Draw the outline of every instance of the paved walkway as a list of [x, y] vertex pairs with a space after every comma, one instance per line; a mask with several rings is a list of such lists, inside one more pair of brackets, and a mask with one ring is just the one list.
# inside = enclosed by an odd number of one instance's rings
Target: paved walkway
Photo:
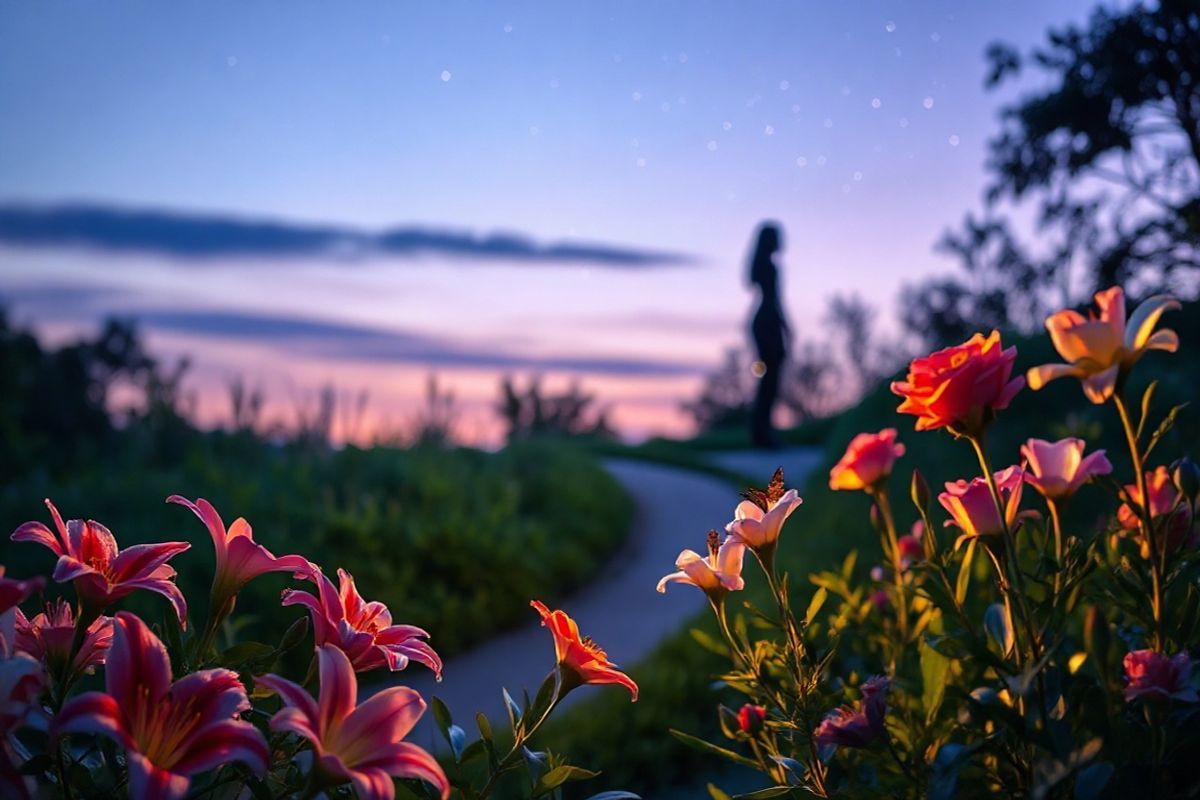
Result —
[[[642, 462], [610, 460], [605, 465], [635, 500], [635, 513], [631, 533], [622, 550], [590, 584], [559, 605], [578, 622], [582, 633], [596, 640], [616, 663], [629, 667], [644, 657], [664, 638], [707, 605], [702, 593], [689, 587], [677, 586], [662, 595], [654, 590], [660, 577], [674, 570], [674, 561], [683, 547], [703, 552], [707, 530], [722, 527], [731, 517], [738, 498], [735, 489], [711, 476]], [[469, 740], [476, 737], [474, 713], [481, 710], [498, 726], [508, 724], [500, 691], [505, 686], [518, 699], [523, 687], [533, 694], [554, 663], [554, 653], [551, 633], [541, 626], [535, 611], [531, 608], [529, 625], [504, 633], [445, 664], [443, 683], [436, 683], [429, 672], [416, 665], [397, 677], [426, 696], [436, 695], [447, 703], [457, 723], [467, 730]], [[815, 459], [806, 449], [776, 453], [752, 453], [739, 457], [735, 468], [750, 474], [768, 476], [778, 463], [784, 464], [789, 484], [799, 484]], [[409, 739], [422, 746], [443, 749], [445, 744], [432, 723], [432, 715], [427, 713]], [[582, 687], [567, 697], [566, 705], [594, 691], [626, 691], [619, 687]]]

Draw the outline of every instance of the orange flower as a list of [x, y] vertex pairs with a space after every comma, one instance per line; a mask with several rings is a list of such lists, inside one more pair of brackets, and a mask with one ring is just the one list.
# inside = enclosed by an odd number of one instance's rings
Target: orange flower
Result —
[[1085, 395], [1092, 403], [1101, 404], [1111, 397], [1118, 381], [1149, 350], [1173, 352], [1178, 348], [1178, 336], [1171, 330], [1154, 331], [1158, 321], [1164, 311], [1181, 308], [1178, 301], [1166, 295], [1154, 296], [1142, 303], [1127, 321], [1124, 292], [1120, 287], [1112, 287], [1094, 295], [1099, 314], [1090, 311], [1088, 318], [1071, 309], [1062, 310], [1050, 316], [1045, 323], [1057, 352], [1069, 363], [1044, 365], [1030, 369], [1027, 374], [1030, 389], [1038, 390], [1050, 381], [1063, 376], [1077, 376], [1082, 382]]
[[[1149, 512], [1160, 537], [1158, 543], [1160, 549], [1165, 548], [1172, 553], [1182, 545], [1191, 543], [1191, 531], [1193, 519], [1193, 510], [1187, 500], [1180, 495], [1167, 467], [1160, 466], [1153, 471], [1146, 472], [1147, 492], [1149, 496]], [[1124, 502], [1118, 509], [1118, 522], [1125, 531], [1135, 531], [1139, 529], [1141, 520], [1136, 510]], [[1137, 483], [1124, 486], [1130, 500], [1139, 505], [1144, 504]], [[1149, 543], [1143, 540], [1141, 544], [1143, 557], [1149, 558]]]
[[906, 380], [891, 383], [892, 391], [905, 399], [897, 411], [917, 415], [916, 430], [931, 430], [948, 426], [970, 432], [979, 429], [985, 421], [985, 413], [1005, 409], [1026, 382], [1021, 376], [1010, 380], [1017, 348], [1002, 349], [999, 332], [994, 331], [986, 338], [978, 333], [961, 345], [946, 348], [912, 362]]
[[831, 470], [829, 484], [831, 490], [861, 490], [870, 488], [891, 474], [895, 460], [905, 453], [904, 445], [896, 442], [897, 432], [893, 427], [874, 433], [861, 433], [854, 437], [841, 459]]
[[632, 696], [632, 701], [637, 702], [638, 688], [635, 682], [609, 661], [605, 652], [589, 638], [581, 638], [577, 624], [564, 611], [556, 610], [552, 612], [541, 601], [533, 600], [530, 605], [542, 616], [543, 625], [550, 628], [554, 639], [557, 661], [561, 668], [564, 681], [563, 695], [575, 686], [583, 684], [618, 684], [627, 688]]

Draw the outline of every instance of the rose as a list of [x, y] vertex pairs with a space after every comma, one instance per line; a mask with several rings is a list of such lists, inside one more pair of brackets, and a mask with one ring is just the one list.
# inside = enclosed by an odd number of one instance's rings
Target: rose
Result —
[[993, 331], [987, 338], [978, 333], [963, 344], [943, 349], [925, 357], [915, 359], [910, 365], [906, 380], [891, 383], [891, 391], [905, 399], [897, 411], [916, 415], [916, 430], [929, 430], [946, 427], [965, 433], [977, 433], [985, 423], [989, 413], [1006, 408], [1026, 382], [1021, 376], [1010, 380], [1016, 353], [1015, 347], [1002, 349], [999, 332]]
[[896, 442], [897, 431], [892, 427], [876, 433], [861, 433], [854, 437], [843, 456], [830, 472], [829, 487], [834, 490], [860, 490], [872, 488], [891, 474], [894, 463], [905, 451], [904, 445]]

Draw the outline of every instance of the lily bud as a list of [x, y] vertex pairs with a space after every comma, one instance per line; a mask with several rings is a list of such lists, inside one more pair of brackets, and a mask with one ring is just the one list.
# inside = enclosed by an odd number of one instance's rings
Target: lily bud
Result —
[[1193, 504], [1200, 495], [1200, 467], [1185, 455], [1176, 464], [1173, 471], [1173, 481], [1181, 493]]
[[931, 495], [929, 487], [925, 479], [919, 469], [914, 469], [912, 475], [910, 486], [910, 495], [913, 503], [920, 513], [927, 516], [931, 501]]

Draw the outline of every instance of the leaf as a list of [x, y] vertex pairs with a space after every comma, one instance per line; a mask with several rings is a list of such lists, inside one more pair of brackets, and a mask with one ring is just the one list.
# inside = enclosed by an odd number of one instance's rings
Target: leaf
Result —
[[1003, 656], [1008, 658], [1015, 646], [1015, 636], [1009, 611], [1003, 603], [994, 603], [987, 608], [984, 617], [984, 628], [987, 634], [998, 646]]
[[601, 773], [569, 765], [562, 765], [554, 768], [540, 778], [534, 786], [531, 797], [535, 798], [542, 796], [568, 782], [589, 779], [597, 776]]
[[780, 797], [791, 793], [795, 787], [783, 786], [773, 786], [752, 792], [735, 795], [731, 800], [765, 800], [768, 798]]
[[827, 597], [827, 591], [824, 587], [820, 587], [814, 594], [807, 608], [804, 619], [804, 623], [806, 626], [810, 624], [812, 620], [820, 610]]
[[608, 791], [593, 795], [585, 800], [641, 800], [640, 796], [630, 792], [617, 790], [615, 791]]
[[722, 757], [738, 764], [758, 770], [758, 764], [750, 759], [730, 750], [721, 747], [694, 736], [675, 729], [670, 729], [670, 734], [680, 741], [698, 750]]
[[456, 762], [461, 762], [463, 753], [466, 743], [466, 733], [459, 725], [451, 724], [446, 731], [445, 735], [454, 755]]
[[692, 638], [703, 648], [719, 656], [726, 657], [730, 654], [728, 646], [703, 630], [698, 628], [694, 628], [689, 631]]
[[1141, 404], [1141, 412], [1135, 436], [1135, 441], [1140, 441], [1142, 437], [1155, 391], [1158, 384], [1158, 380], [1153, 380], [1147, 387], [1143, 394]]
[[730, 796], [710, 782], [707, 786], [707, 789], [712, 800], [731, 800]]
[[960, 606], [965, 602], [970, 580], [975, 549], [976, 539], [971, 539], [968, 543], [963, 559], [960, 566], [960, 570], [956, 580], [955, 599]]
[[489, 722], [486, 716], [481, 712], [477, 712], [475, 717], [478, 728], [482, 739], [490, 743], [493, 739], [493, 733]]
[[508, 714], [511, 728], [515, 734], [518, 724], [521, 720], [522, 716], [521, 710], [506, 688], [502, 687], [502, 694]]
[[1150, 439], [1142, 455], [1144, 461], [1159, 442], [1171, 429], [1174, 425], [1180, 412], [1187, 407], [1188, 403], [1182, 403], [1173, 407], [1159, 425]]
[[[946, 686], [946, 678], [953, 660], [934, 649], [926, 639], [921, 639], [919, 647], [919, 656], [922, 679], [922, 704], [925, 709], [927, 723], [931, 722], [935, 717], [943, 700]], [[931, 623], [930, 627], [940, 627], [940, 619]]]
[[[430, 706], [437, 726], [443, 736], [447, 736], [448, 730], [452, 724], [452, 717], [450, 712], [444, 702], [438, 696], [432, 696], [430, 702]], [[446, 742], [450, 743], [448, 737]]]

